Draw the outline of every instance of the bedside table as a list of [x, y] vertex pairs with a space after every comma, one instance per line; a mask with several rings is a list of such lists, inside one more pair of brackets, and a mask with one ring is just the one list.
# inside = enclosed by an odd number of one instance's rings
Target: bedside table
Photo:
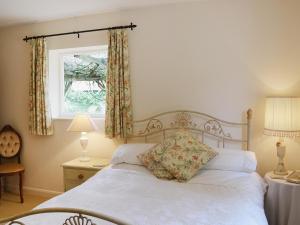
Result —
[[265, 175], [265, 179], [268, 184], [268, 190], [265, 199], [265, 209], [266, 215], [268, 219], [269, 225], [300, 225], [300, 185], [288, 182], [283, 179], [271, 179], [272, 173], [271, 171]]
[[66, 162], [62, 164], [64, 177], [64, 190], [67, 191], [81, 184], [91, 177], [95, 175], [95, 174], [106, 166], [110, 164], [108, 159], [98, 158], [93, 158], [88, 162], [83, 162], [79, 161], [79, 158]]

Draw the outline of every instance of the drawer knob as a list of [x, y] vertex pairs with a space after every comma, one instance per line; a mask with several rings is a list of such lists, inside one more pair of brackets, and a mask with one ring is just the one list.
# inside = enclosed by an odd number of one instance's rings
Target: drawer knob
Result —
[[79, 174], [78, 177], [78, 179], [82, 180], [84, 177], [84, 175], [83, 174]]

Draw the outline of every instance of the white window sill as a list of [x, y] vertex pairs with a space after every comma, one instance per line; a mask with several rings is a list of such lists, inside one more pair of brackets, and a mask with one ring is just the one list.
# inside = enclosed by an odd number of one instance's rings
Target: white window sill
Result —
[[[52, 118], [52, 120], [57, 121], [66, 121], [64, 120], [70, 121], [74, 118], [72, 117], [54, 117], [56, 118]], [[104, 122], [105, 118], [103, 117], [92, 117], [91, 115], [91, 119], [98, 121], [102, 121], [103, 120]]]

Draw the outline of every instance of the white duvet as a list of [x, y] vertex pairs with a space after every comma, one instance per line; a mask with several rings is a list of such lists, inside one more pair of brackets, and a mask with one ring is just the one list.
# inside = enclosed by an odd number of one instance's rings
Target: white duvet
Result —
[[[85, 209], [106, 214], [122, 220], [130, 224], [137, 225], [177, 225], [181, 224], [188, 225], [267, 225], [267, 221], [264, 213], [263, 204], [265, 189], [265, 184], [261, 178], [255, 173], [248, 173], [214, 170], [203, 170], [196, 176], [186, 183], [179, 183], [175, 181], [158, 180], [143, 167], [125, 164], [115, 166], [110, 167], [103, 170], [80, 186], [48, 201], [40, 205], [38, 208], [57, 207], [68, 207]], [[26, 224], [36, 224], [41, 225], [45, 224], [56, 225], [60, 225], [68, 215], [46, 215], [30, 217], [26, 219]], [[111, 224], [106, 222], [94, 220], [98, 224]]]

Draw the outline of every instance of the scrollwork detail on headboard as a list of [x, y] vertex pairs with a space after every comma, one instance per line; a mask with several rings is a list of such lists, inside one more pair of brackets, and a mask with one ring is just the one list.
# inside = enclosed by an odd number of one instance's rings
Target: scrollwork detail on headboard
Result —
[[192, 115], [186, 112], [180, 112], [175, 115], [175, 121], [170, 123], [170, 126], [173, 128], [196, 128], [197, 126], [197, 124], [192, 121]]
[[143, 135], [150, 134], [150, 133], [162, 130], [163, 126], [163, 124], [160, 120], [156, 119], [151, 119], [148, 123], [144, 131], [139, 131], [138, 133], [139, 135]]
[[133, 131], [131, 135], [125, 137], [125, 144], [131, 139], [133, 142], [139, 138], [144, 138], [145, 143], [150, 139], [153, 141], [159, 141], [163, 140], [170, 135], [178, 130], [183, 129], [188, 131], [196, 135], [204, 142], [212, 144], [216, 140], [218, 147], [221, 142], [223, 146], [230, 145], [240, 144], [243, 149], [250, 150], [250, 134], [252, 109], [248, 109], [247, 112], [246, 122], [231, 122], [217, 118], [208, 114], [190, 110], [178, 110], [163, 112], [141, 120], [137, 120], [133, 121]]
[[219, 121], [215, 120], [208, 120], [204, 125], [204, 130], [208, 133], [213, 135], [224, 136], [222, 137], [232, 138], [230, 133], [225, 133], [222, 126]]

